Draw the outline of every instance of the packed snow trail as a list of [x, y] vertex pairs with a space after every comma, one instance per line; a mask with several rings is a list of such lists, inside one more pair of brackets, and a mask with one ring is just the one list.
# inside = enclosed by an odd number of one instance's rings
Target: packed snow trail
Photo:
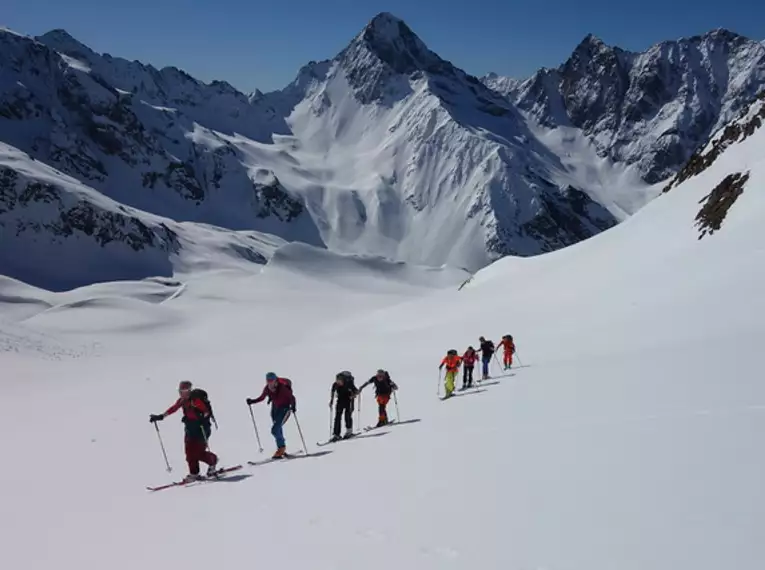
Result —
[[[57, 566], [110, 570], [182, 566], [190, 570], [249, 565], [327, 570], [344, 567], [441, 569], [458, 568], [610, 570], [756, 568], [765, 565], [761, 530], [765, 524], [765, 467], [760, 436], [765, 430], [765, 385], [761, 380], [761, 348], [765, 342], [765, 251], [762, 247], [765, 198], [761, 152], [746, 159], [752, 179], [717, 233], [700, 241], [692, 222], [702, 199], [730, 168], [724, 154], [708, 172], [661, 197], [618, 227], [577, 246], [533, 259], [505, 259], [480, 272], [465, 286], [423, 288], [419, 274], [388, 281], [363, 263], [326, 256], [324, 278], [315, 280], [298, 268], [308, 257], [292, 254], [256, 275], [233, 270], [188, 278], [183, 295], [160, 304], [142, 300], [133, 283], [116, 284], [103, 302], [58, 304], [59, 298], [18, 286], [3, 306], [0, 331], [7, 468], [0, 471], [3, 512], [0, 546], [7, 567], [39, 570]], [[261, 460], [273, 451], [266, 405], [253, 405], [265, 450], [259, 455], [245, 399], [259, 394], [268, 369], [294, 380], [298, 413], [308, 446], [327, 436], [329, 389], [336, 373], [347, 368], [362, 382], [382, 366], [398, 385], [402, 418], [420, 420], [326, 448], [331, 453], [242, 469], [234, 480], [151, 493], [144, 489], [184, 473], [181, 421], [169, 417], [161, 427], [174, 473], [168, 476], [148, 417], [174, 402], [178, 380], [187, 378], [209, 391], [220, 427], [209, 443], [226, 465]], [[495, 340], [511, 332], [525, 366], [481, 390], [441, 403], [435, 393], [438, 364], [448, 348], [463, 350], [482, 335]], [[374, 420], [375, 408], [365, 396], [360, 429]], [[286, 430], [288, 451], [300, 449], [299, 436], [290, 422]]]

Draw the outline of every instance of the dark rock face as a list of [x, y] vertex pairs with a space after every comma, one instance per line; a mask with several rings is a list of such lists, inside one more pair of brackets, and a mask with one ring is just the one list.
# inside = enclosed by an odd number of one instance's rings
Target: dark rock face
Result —
[[[101, 246], [114, 242], [126, 244], [133, 250], [156, 249], [167, 252], [177, 252], [179, 248], [178, 235], [162, 223], [151, 227], [135, 216], [99, 208], [94, 204], [85, 200], [73, 202], [70, 198], [64, 196], [61, 189], [50, 183], [22, 179], [16, 171], [8, 168], [0, 168], [0, 225], [7, 231], [13, 231], [17, 237], [26, 232], [39, 233], [44, 230], [47, 235], [57, 238], [66, 238], [78, 233], [91, 237]], [[52, 213], [48, 217], [4, 216], [11, 213], [41, 205], [49, 206]]]
[[[498, 231], [496, 237], [488, 242], [489, 249], [500, 256], [505, 255], [527, 256], [543, 252], [549, 252], [578, 243], [616, 225], [617, 221], [610, 212], [592, 200], [583, 192], [570, 186], [560, 191], [551, 185], [547, 191], [539, 194], [537, 210], [531, 219], [521, 224], [515, 232]], [[515, 247], [511, 244], [531, 239], [537, 245], [534, 252]]]
[[595, 142], [601, 154], [617, 161], [636, 165], [646, 182], [655, 183], [672, 176], [683, 166], [700, 145], [704, 145], [711, 134], [734, 118], [765, 85], [765, 46], [726, 30], [715, 30], [707, 34], [660, 43], [639, 54], [608, 46], [590, 34], [584, 39], [565, 63], [555, 70], [543, 69], [524, 82], [501, 81], [495, 76], [484, 78], [487, 84], [502, 91], [521, 108], [531, 113], [537, 121], [547, 126], [571, 126], [579, 128]]
[[711, 166], [717, 159], [729, 146], [743, 141], [760, 128], [765, 120], [765, 90], [763, 90], [753, 104], [757, 106], [751, 114], [752, 105], [746, 107], [742, 112], [741, 119], [730, 123], [717, 135], [713, 139], [708, 147], [699, 149], [663, 190], [663, 194], [688, 179], [701, 173]]
[[712, 234], [721, 228], [729, 210], [743, 192], [745, 186], [749, 178], [749, 172], [732, 174], [726, 177], [713, 189], [711, 193], [704, 197], [699, 203], [703, 203], [703, 206], [696, 216], [696, 225], [700, 232], [699, 239]]

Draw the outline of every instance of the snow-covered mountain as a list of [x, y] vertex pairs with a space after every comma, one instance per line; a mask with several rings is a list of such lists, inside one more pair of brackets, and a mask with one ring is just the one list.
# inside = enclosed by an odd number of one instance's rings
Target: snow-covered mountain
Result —
[[529, 255], [575, 243], [615, 224], [614, 216], [590, 197], [587, 190], [527, 128], [525, 120], [502, 97], [431, 52], [403, 22], [388, 14], [380, 14], [333, 60], [309, 63], [283, 91], [243, 95], [224, 82], [205, 84], [174, 68], [161, 69], [94, 52], [59, 29], [35, 39], [0, 31], [0, 134], [2, 141], [126, 206], [174, 220], [207, 223], [234, 230], [254, 230], [335, 249], [433, 265], [448, 264], [476, 269], [503, 254]]
[[[693, 136], [659, 135], [655, 125], [629, 119], [645, 104], [645, 90], [657, 90], [657, 76], [701, 89], [692, 71], [709, 68], [715, 82], [707, 90], [720, 94], [720, 109], [709, 111], [716, 124], [741, 106], [761, 77], [758, 59], [762, 48], [720, 31], [698, 40], [713, 57], [683, 69], [667, 68], [663, 75], [640, 75], [639, 68], [651, 69], [653, 56], [628, 54], [589, 37], [561, 70], [543, 72], [526, 82], [496, 77], [486, 79], [493, 89], [434, 54], [402, 20], [384, 12], [375, 17], [334, 59], [306, 64], [292, 83], [280, 91], [244, 95], [225, 82], [204, 83], [175, 68], [160, 69], [93, 51], [60, 29], [34, 39], [0, 29], [0, 134], [7, 172], [34, 160], [8, 188], [57, 180], [56, 189], [77, 182], [77, 197], [108, 212], [125, 211], [149, 227], [188, 223], [214, 230], [222, 240], [225, 232], [252, 232], [267, 242], [300, 241], [339, 252], [378, 256], [433, 266], [447, 264], [475, 271], [501, 255], [533, 255], [567, 246], [593, 236], [635, 212], [657, 193], [638, 174], [652, 181], [666, 142], [680, 138], [689, 149], [715, 126], [698, 127], [695, 97], [670, 107], [693, 126]], [[0, 273], [28, 276], [12, 258], [32, 235], [41, 244], [71, 239], [51, 229], [50, 216], [68, 216], [50, 203], [43, 219], [36, 208], [0, 207], [5, 253]], [[80, 265], [50, 266], [40, 262], [36, 282], [79, 283], [99, 273], [76, 274]], [[94, 216], [92, 234], [122, 236], [111, 216]], [[667, 61], [691, 57], [669, 43]], [[527, 110], [540, 81], [547, 94]], [[179, 270], [181, 254], [159, 273]], [[623, 94], [624, 72], [637, 83]], [[522, 112], [499, 91], [514, 93]], [[727, 70], [730, 77], [725, 90], [717, 85]], [[547, 112], [565, 98], [569, 107]], [[41, 164], [47, 167], [45, 180], [37, 180]], [[233, 233], [229, 241], [237, 244], [243, 236]], [[35, 255], [22, 260], [32, 268]], [[24, 222], [24, 238], [15, 228]], [[675, 163], [660, 172], [674, 173]], [[72, 240], [84, 237], [73, 229]], [[44, 260], [43, 245], [35, 251]]]
[[658, 182], [676, 173], [700, 145], [741, 111], [765, 85], [765, 45], [723, 29], [717, 29], [706, 34], [657, 44], [639, 54], [608, 45], [590, 34], [578, 45], [569, 59], [557, 69], [542, 69], [523, 82], [490, 75], [483, 78], [486, 84], [501, 92], [540, 123], [547, 126], [568, 126], [580, 129], [594, 142], [600, 154], [618, 162], [636, 165], [645, 181]]
[[62, 290], [97, 282], [174, 276], [209, 268], [233, 268], [254, 264], [264, 264], [284, 241], [272, 235], [251, 231], [231, 231], [208, 225], [189, 222], [178, 222], [120, 204], [93, 189], [10, 146], [0, 142], [0, 272], [31, 284], [53, 290]]

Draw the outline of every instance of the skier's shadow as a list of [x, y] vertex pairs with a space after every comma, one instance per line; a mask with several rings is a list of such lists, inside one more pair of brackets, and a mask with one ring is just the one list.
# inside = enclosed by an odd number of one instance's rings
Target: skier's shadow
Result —
[[361, 433], [352, 437], [348, 438], [347, 442], [348, 441], [376, 437], [380, 437], [385, 435], [389, 433], [388, 431], [383, 431], [384, 432]]
[[443, 401], [458, 397], [462, 397], [481, 393], [488, 391], [485, 389], [478, 389], [472, 391], [466, 392], [456, 393], [458, 392], [453, 393], [449, 398], [442, 397], [439, 399]]
[[333, 450], [321, 450], [308, 453], [300, 453], [302, 454], [292, 456], [287, 462], [293, 461], [294, 460], [312, 458], [321, 457], [333, 453]]
[[232, 483], [239, 482], [252, 477], [252, 474], [238, 474], [227, 477], [223, 477], [214, 481], [217, 483]]
[[422, 421], [420, 418], [412, 418], [414, 419], [402, 420], [398, 420], [392, 423], [388, 424], [386, 424], [386, 427], [393, 427], [397, 425], [401, 425], [415, 423]]

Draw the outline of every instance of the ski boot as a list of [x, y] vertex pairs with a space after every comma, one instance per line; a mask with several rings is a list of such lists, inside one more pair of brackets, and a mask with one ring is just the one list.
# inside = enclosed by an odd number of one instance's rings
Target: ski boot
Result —
[[186, 475], [182, 481], [184, 482], [182, 483], [190, 483], [195, 481], [199, 481], [203, 479], [201, 475], [197, 473], [198, 474], [190, 474]]
[[283, 458], [286, 454], [286, 447], [279, 447], [276, 451], [272, 457], [272, 459], [279, 459]]
[[207, 469], [206, 476], [208, 478], [216, 478], [216, 480], [219, 476], [218, 470], [217, 463], [214, 465], [209, 465]]
[[335, 434], [330, 438], [330, 442], [336, 442], [340, 440], [341, 440], [341, 438], [339, 434]]
[[348, 428], [350, 429], [347, 429], [345, 434], [343, 437], [343, 439], [347, 439], [351, 437], [353, 437], [354, 434], [352, 429]]

